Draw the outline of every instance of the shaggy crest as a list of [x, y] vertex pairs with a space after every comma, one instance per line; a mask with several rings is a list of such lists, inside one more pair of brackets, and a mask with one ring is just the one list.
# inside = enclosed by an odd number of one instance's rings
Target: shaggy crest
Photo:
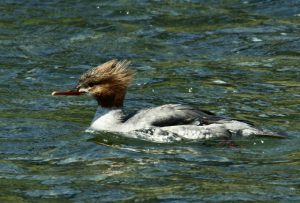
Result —
[[82, 75], [79, 80], [77, 87], [78, 90], [83, 89], [85, 90], [94, 96], [102, 107], [107, 107], [109, 108], [114, 107], [118, 107], [122, 106], [123, 102], [126, 92], [126, 90], [131, 81], [133, 76], [133, 72], [128, 67], [130, 62], [126, 60], [120, 61], [114, 60], [110, 60], [110, 61], [91, 69]]
[[118, 61], [114, 59], [103, 64], [91, 69], [85, 73], [80, 77], [78, 85], [84, 87], [91, 87], [98, 84], [102, 83], [109, 82], [115, 83], [124, 87], [127, 87], [131, 81], [133, 76], [133, 72], [128, 68], [130, 61], [125, 60], [121, 61]]

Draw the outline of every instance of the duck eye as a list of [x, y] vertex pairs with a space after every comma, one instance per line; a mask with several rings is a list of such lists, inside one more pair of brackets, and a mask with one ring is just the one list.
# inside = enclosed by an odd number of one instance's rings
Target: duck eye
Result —
[[88, 83], [87, 85], [86, 83], [86, 88], [91, 87], [95, 86], [94, 85], [93, 83]]

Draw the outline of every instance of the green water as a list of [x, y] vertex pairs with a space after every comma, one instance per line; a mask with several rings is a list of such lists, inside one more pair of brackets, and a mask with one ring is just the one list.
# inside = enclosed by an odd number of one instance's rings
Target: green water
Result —
[[[230, 0], [196, 1], [85, 1], [81, 0], [71, 1], [39, 1], [5, 0], [0, 2], [0, 155], [0, 202], [109, 202], [118, 201], [177, 202], [258, 201], [279, 202], [300, 201], [300, 115], [300, 57], [300, 2], [295, 0], [261, 1], [250, 0], [246, 1]], [[178, 143], [160, 144], [125, 138], [115, 134], [103, 133], [92, 134], [84, 131], [90, 125], [97, 103], [88, 97], [53, 97], [49, 94], [54, 90], [68, 89], [74, 87], [80, 74], [92, 67], [113, 58], [131, 60], [136, 76], [128, 92], [125, 106], [129, 111], [167, 103], [183, 103], [210, 110], [218, 114], [248, 120], [267, 129], [288, 135], [288, 139], [256, 139], [240, 140], [237, 147], [229, 147], [213, 143]]]

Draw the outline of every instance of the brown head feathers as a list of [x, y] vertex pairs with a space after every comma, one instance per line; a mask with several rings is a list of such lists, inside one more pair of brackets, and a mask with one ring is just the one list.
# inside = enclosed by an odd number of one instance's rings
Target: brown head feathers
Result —
[[107, 62], [103, 64], [89, 70], [80, 77], [77, 87], [78, 91], [87, 92], [93, 95], [102, 107], [111, 108], [117, 108], [122, 106], [128, 85], [129, 85], [133, 77], [133, 71], [128, 68], [130, 61], [125, 60], [119, 61], [114, 59]]

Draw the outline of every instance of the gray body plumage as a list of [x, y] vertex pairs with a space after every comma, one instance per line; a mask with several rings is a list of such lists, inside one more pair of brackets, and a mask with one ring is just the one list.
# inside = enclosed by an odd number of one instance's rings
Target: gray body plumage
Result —
[[169, 104], [141, 110], [134, 115], [126, 119], [126, 117], [121, 109], [98, 109], [98, 110], [92, 123], [90, 129], [95, 130], [101, 130], [121, 133], [127, 136], [158, 142], [166, 142], [166, 140], [199, 140], [224, 137], [241, 136], [246, 136], [246, 137], [254, 135], [269, 136], [278, 136], [278, 135], [268, 131], [259, 129], [248, 123], [232, 119], [225, 118], [213, 115], [212, 113], [198, 110], [186, 105], [174, 104]]

